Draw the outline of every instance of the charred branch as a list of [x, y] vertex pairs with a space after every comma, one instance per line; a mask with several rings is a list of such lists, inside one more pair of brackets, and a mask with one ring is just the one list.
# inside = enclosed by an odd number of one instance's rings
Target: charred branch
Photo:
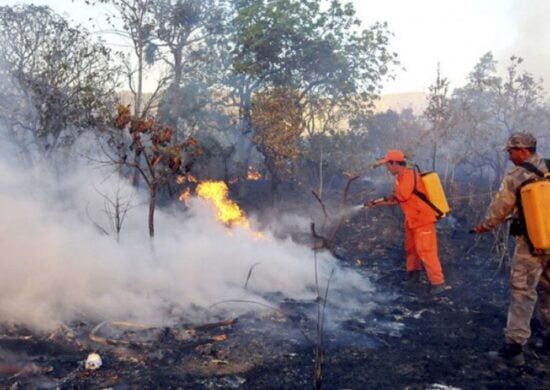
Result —
[[260, 264], [259, 262], [254, 264], [250, 267], [248, 272], [246, 281], [244, 285], [244, 289], [247, 289], [248, 284], [252, 274], [253, 270], [256, 266]]
[[334, 242], [337, 235], [347, 218], [347, 210], [348, 196], [351, 185], [360, 176], [356, 175], [351, 175], [345, 172], [344, 175], [347, 179], [342, 195], [340, 205], [340, 210], [336, 215], [338, 216], [333, 222], [329, 217], [324, 203], [320, 197], [313, 191], [311, 191], [321, 206], [325, 217], [323, 225], [323, 228], [328, 220], [329, 226], [322, 230], [327, 230], [327, 234], [322, 234], [316, 231], [315, 224], [311, 222], [311, 231], [314, 239], [318, 240], [313, 247], [314, 250], [328, 249], [334, 257], [339, 257], [334, 250]]
[[235, 319], [230, 319], [218, 322], [211, 323], [198, 326], [197, 326], [193, 328], [192, 329], [197, 332], [209, 331], [213, 329], [225, 326], [228, 326], [236, 324], [238, 322], [238, 318], [233, 318]]
[[[160, 331], [159, 339], [173, 339], [182, 342], [181, 348], [192, 348], [196, 346], [209, 343], [226, 341], [229, 337], [225, 334], [217, 335], [201, 335], [201, 333], [207, 332], [218, 328], [235, 325], [239, 319], [235, 318], [217, 322], [205, 324], [186, 329], [168, 328], [164, 328], [156, 326], [122, 321], [104, 321], [94, 327], [89, 336], [90, 340], [96, 343], [106, 345], [131, 345], [137, 342], [126, 339], [120, 339], [110, 338], [99, 334], [101, 329], [108, 325], [114, 327], [142, 331]], [[146, 345], [146, 342], [141, 343]]]
[[318, 194], [313, 190], [311, 191], [314, 197], [316, 198], [319, 203], [321, 207], [325, 218], [324, 222], [329, 219], [328, 213], [327, 212], [326, 207], [324, 203]]

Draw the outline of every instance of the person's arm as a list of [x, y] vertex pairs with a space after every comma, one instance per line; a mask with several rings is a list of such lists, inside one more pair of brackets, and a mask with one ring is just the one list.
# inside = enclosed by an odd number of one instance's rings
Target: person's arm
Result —
[[508, 177], [505, 177], [499, 190], [494, 199], [489, 207], [487, 214], [484, 220], [476, 225], [474, 229], [476, 233], [484, 233], [492, 230], [499, 224], [503, 223], [509, 215], [513, 213], [516, 206], [517, 197], [515, 188], [512, 179]]
[[382, 198], [377, 199], [369, 201], [370, 202], [365, 203], [365, 206], [370, 208], [380, 206], [393, 206], [398, 204], [399, 202], [394, 194], [389, 194]]

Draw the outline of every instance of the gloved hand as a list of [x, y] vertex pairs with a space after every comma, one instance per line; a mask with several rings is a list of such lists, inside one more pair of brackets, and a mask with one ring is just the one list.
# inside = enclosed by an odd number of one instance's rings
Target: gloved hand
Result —
[[363, 205], [365, 206], [371, 208], [379, 205], [383, 202], [387, 200], [386, 197], [382, 197], [384, 198], [379, 198], [369, 201]]
[[476, 234], [480, 234], [485, 233], [490, 231], [490, 229], [486, 228], [483, 223], [478, 223], [473, 230]]
[[386, 201], [393, 202], [397, 201], [397, 200], [396, 196], [392, 193], [393, 194], [389, 194], [384, 197], [385, 202]]

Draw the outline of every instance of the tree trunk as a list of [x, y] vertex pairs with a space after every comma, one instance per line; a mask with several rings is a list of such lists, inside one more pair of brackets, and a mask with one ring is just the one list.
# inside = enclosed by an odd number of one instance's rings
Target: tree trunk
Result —
[[171, 103], [169, 108], [168, 123], [169, 126], [176, 130], [174, 133], [174, 142], [177, 143], [179, 138], [177, 129], [178, 121], [178, 111], [181, 105], [181, 96], [179, 90], [183, 70], [182, 69], [182, 61], [180, 52], [176, 51], [174, 54], [174, 78], [172, 84], [169, 88], [169, 94]]
[[275, 200], [279, 198], [279, 188], [281, 181], [277, 175], [272, 172], [271, 173], [271, 190], [272, 200]]
[[150, 238], [154, 238], [154, 215], [156, 204], [156, 200], [158, 188], [158, 183], [156, 178], [153, 178], [151, 182], [150, 193], [149, 209], [148, 220], [149, 234]]
[[324, 181], [323, 182], [324, 176], [323, 166], [324, 160], [323, 147], [323, 143], [321, 143], [319, 158], [319, 182], [318, 195], [321, 201], [323, 197], [323, 193]]
[[434, 141], [432, 145], [432, 171], [436, 172], [436, 168], [437, 150], [437, 141]]
[[135, 116], [142, 119], [141, 105], [142, 107], [143, 73], [143, 50], [138, 50], [138, 73], [137, 88], [135, 100]]
[[137, 154], [134, 157], [134, 162], [135, 166], [136, 166], [133, 171], [132, 184], [135, 188], [139, 187], [139, 183], [141, 176], [140, 170], [137, 167], [141, 166], [140, 165], [141, 160], [141, 156]]
[[506, 162], [504, 159], [503, 155], [497, 151], [495, 151], [496, 157], [497, 167], [493, 184], [491, 190], [495, 190], [495, 189], [499, 188], [501, 182], [504, 176], [504, 172], [506, 164]]
[[249, 138], [245, 134], [241, 133], [239, 137], [238, 148], [238, 155], [241, 165], [239, 172], [237, 174], [239, 181], [239, 197], [245, 197], [247, 192], [246, 185], [246, 181], [252, 152], [253, 144]]

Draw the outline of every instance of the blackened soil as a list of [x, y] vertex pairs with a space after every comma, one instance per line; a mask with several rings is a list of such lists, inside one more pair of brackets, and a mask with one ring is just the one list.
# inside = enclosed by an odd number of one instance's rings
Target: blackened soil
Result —
[[[327, 350], [322, 371], [322, 384], [325, 389], [454, 389], [550, 389], [550, 354], [541, 350], [542, 335], [536, 316], [532, 323], [533, 334], [525, 352], [526, 364], [522, 367], [510, 367], [493, 355], [502, 345], [509, 295], [507, 270], [492, 251], [494, 236], [476, 237], [467, 233], [469, 226], [465, 223], [443, 221], [438, 223], [439, 252], [449, 288], [443, 293], [434, 297], [428, 293], [429, 286], [425, 278], [420, 283], [411, 286], [405, 283], [403, 240], [400, 217], [370, 210], [350, 219], [339, 234], [337, 252], [342, 262], [375, 281], [378, 290], [398, 292], [399, 296], [386, 311], [405, 326], [398, 336], [390, 334], [378, 335], [383, 341], [373, 348], [348, 346]], [[280, 362], [274, 365], [264, 365], [248, 375], [244, 388], [304, 388], [303, 381], [294, 386], [288, 378], [309, 378], [312, 386], [312, 352], [306, 350], [301, 364]]]
[[[526, 365], [520, 368], [510, 367], [489, 355], [502, 345], [508, 299], [507, 271], [498, 272], [499, 264], [491, 253], [492, 236], [477, 240], [467, 233], [468, 223], [438, 222], [440, 254], [449, 289], [437, 297], [430, 296], [425, 278], [415, 286], [405, 285], [403, 237], [399, 215], [374, 210], [353, 215], [338, 233], [334, 250], [343, 266], [352, 268], [374, 284], [379, 292], [395, 297], [366, 317], [351, 317], [344, 322], [344, 329], [325, 329], [323, 343], [324, 361], [316, 377], [319, 388], [331, 389], [550, 389], [549, 357], [539, 350], [541, 335], [537, 320], [532, 321], [533, 335], [526, 349]], [[262, 316], [242, 316], [236, 324], [203, 332], [200, 341], [225, 333], [227, 341], [192, 344], [174, 338], [168, 330], [154, 337], [154, 342], [120, 346], [96, 344], [84, 340], [92, 325], [83, 323], [72, 328], [73, 334], [33, 335], [24, 329], [6, 325], [2, 330], [0, 346], [5, 372], [0, 375], [0, 388], [25, 388], [204, 389], [305, 389], [314, 387], [315, 340], [314, 323], [308, 323], [308, 314], [315, 310], [315, 302], [286, 301], [279, 306], [280, 311]], [[95, 349], [102, 355], [104, 365], [97, 371], [84, 370], [83, 363], [87, 354]], [[401, 325], [396, 327], [372, 326], [376, 321]], [[5, 369], [10, 361], [16, 368]]]

